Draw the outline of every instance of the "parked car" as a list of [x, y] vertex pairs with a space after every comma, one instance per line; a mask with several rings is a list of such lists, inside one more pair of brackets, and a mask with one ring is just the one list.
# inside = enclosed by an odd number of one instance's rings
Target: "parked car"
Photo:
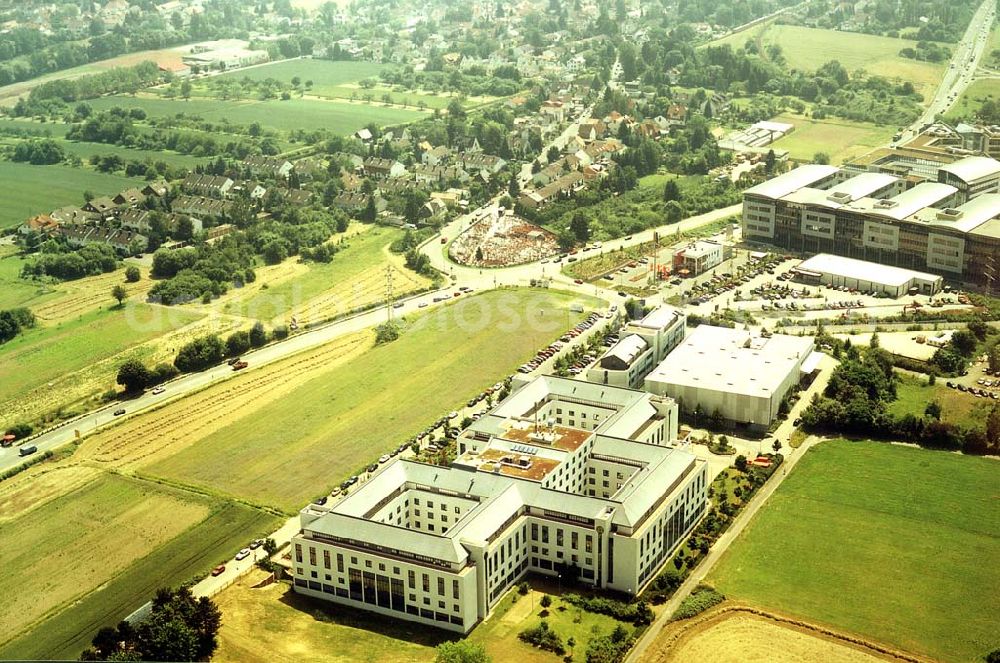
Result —
[[211, 572], [211, 576], [216, 577], [224, 573], [226, 569], [225, 565], [219, 565], [214, 567]]
[[165, 388], [161, 386], [157, 386], [159, 387], [155, 387], [152, 391], [152, 394], [157, 395], [161, 394], [165, 392]]
[[235, 557], [236, 561], [240, 561], [250, 556], [252, 552], [249, 548], [244, 548], [239, 551]]
[[377, 463], [376, 464], [372, 464], [367, 467], [367, 471], [370, 472], [375, 472], [378, 468], [379, 467]]
[[118, 408], [120, 409], [115, 410], [113, 414], [115, 416], [120, 416], [125, 414], [126, 413], [126, 409], [122, 408]]
[[262, 546], [263, 544], [263, 540], [261, 539], [255, 539], [249, 544], [249, 548], [252, 550], [256, 549]]
[[379, 463], [382, 464], [387, 462], [390, 460], [390, 456], [386, 454], [383, 454], [379, 459]]

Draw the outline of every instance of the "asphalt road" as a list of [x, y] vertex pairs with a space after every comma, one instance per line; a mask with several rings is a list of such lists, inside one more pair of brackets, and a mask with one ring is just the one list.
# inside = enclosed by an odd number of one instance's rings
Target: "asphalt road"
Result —
[[922, 127], [933, 122], [937, 115], [945, 113], [961, 96], [974, 79], [978, 65], [989, 42], [990, 33], [996, 13], [996, 4], [994, 0], [984, 0], [971, 21], [961, 41], [955, 46], [952, 59], [933, 98], [923, 114], [909, 127], [903, 131], [900, 142], [904, 142], [917, 135]]

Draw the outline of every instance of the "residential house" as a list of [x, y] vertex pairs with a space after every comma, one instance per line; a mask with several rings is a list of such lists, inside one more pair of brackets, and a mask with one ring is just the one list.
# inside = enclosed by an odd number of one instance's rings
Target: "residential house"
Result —
[[184, 191], [199, 196], [222, 198], [229, 194], [235, 183], [234, 180], [224, 176], [217, 176], [193, 173], [189, 173], [182, 182], [181, 186]]
[[129, 188], [119, 193], [112, 199], [115, 204], [119, 206], [134, 206], [143, 203], [147, 197], [139, 189], [133, 188]]
[[391, 159], [375, 157], [369, 157], [363, 161], [363, 171], [365, 175], [374, 179], [378, 180], [401, 177], [406, 174], [406, 168], [401, 162]]
[[146, 184], [141, 191], [144, 196], [148, 197], [152, 196], [161, 198], [165, 196], [169, 190], [169, 185], [165, 180], [160, 179]]
[[414, 179], [419, 184], [439, 185], [444, 185], [452, 181], [456, 181], [464, 183], [470, 179], [468, 172], [458, 166], [427, 166], [419, 164], [414, 167]]
[[420, 211], [420, 216], [423, 218], [436, 218], [444, 215], [448, 211], [448, 207], [441, 199], [431, 198], [422, 207]]
[[564, 122], [566, 117], [564, 105], [562, 101], [554, 100], [547, 100], [541, 104], [540, 113], [545, 116], [558, 123]]
[[529, 209], [538, 209], [545, 206], [558, 199], [572, 196], [585, 185], [585, 178], [582, 173], [574, 171], [566, 174], [552, 182], [538, 189], [523, 192], [519, 198], [518, 203]]
[[455, 159], [456, 165], [469, 172], [486, 171], [490, 174], [495, 174], [502, 170], [507, 164], [505, 160], [498, 156], [480, 153], [471, 153], [467, 152], [459, 155]]
[[293, 164], [288, 160], [278, 157], [257, 155], [247, 156], [242, 162], [243, 169], [248, 169], [254, 176], [276, 178], [287, 178], [293, 169]]
[[[333, 200], [333, 206], [348, 213], [357, 213], [365, 209], [368, 204], [368, 196], [360, 192], [342, 192]], [[386, 202], [381, 196], [375, 195], [375, 202], [376, 212], [380, 212], [386, 208]]]
[[53, 235], [61, 225], [49, 215], [45, 214], [41, 214], [32, 217], [19, 227], [18, 232], [23, 235], [35, 233], [46, 235]]
[[97, 197], [86, 203], [83, 209], [86, 211], [93, 212], [102, 216], [110, 214], [117, 206], [113, 199], [105, 196], [103, 197]]
[[98, 219], [98, 215], [92, 212], [73, 206], [66, 206], [55, 210], [49, 215], [55, 222], [61, 225], [73, 225], [89, 223]]
[[451, 156], [451, 150], [446, 146], [440, 145], [422, 153], [421, 156], [421, 164], [428, 166], [435, 166], [440, 165]]
[[180, 195], [171, 203], [171, 210], [176, 213], [180, 213], [194, 215], [204, 217], [221, 217], [226, 215], [229, 211], [232, 205], [231, 201], [226, 201], [202, 196]]

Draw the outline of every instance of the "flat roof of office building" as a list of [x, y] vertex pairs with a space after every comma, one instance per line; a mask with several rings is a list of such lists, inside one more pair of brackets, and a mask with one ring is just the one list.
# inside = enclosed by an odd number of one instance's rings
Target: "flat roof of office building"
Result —
[[1000, 216], [1000, 194], [992, 193], [980, 195], [953, 209], [943, 209], [927, 208], [914, 215], [911, 220], [963, 233], [969, 232], [990, 220]]
[[838, 172], [838, 168], [832, 165], [808, 164], [797, 167], [790, 171], [750, 188], [744, 193], [773, 198], [781, 198], [804, 187], [809, 186]]
[[950, 173], [966, 182], [970, 182], [987, 177], [996, 176], [1000, 175], [1000, 161], [984, 156], [971, 156], [941, 167], [940, 170]]

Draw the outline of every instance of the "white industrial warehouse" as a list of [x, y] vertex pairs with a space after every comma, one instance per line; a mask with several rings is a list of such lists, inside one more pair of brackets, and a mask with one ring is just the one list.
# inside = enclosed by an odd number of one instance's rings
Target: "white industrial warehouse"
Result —
[[893, 297], [899, 297], [907, 294], [914, 287], [920, 294], [931, 295], [941, 291], [943, 278], [937, 275], [830, 254], [819, 254], [804, 261], [792, 270], [797, 279], [837, 287], [841, 286], [866, 292], [873, 291]]
[[717, 410], [724, 419], [737, 423], [766, 428], [777, 416], [781, 401], [793, 386], [815, 369], [822, 355], [815, 351], [812, 337], [801, 337], [700, 325], [648, 375], [645, 381], [645, 389], [651, 393], [672, 397], [684, 411], [692, 412], [699, 408], [708, 416]]

